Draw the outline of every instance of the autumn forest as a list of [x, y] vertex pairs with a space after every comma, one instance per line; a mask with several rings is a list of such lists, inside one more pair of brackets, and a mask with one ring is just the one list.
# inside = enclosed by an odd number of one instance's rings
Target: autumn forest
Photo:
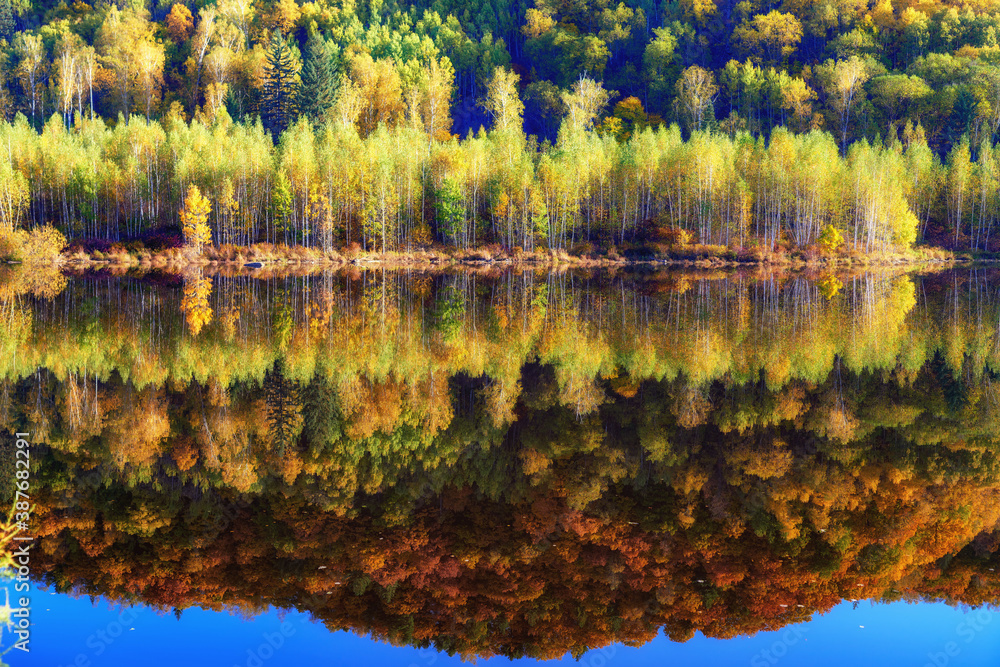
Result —
[[[947, 636], [967, 611], [992, 617], [1000, 603], [1000, 145], [1000, 3], [981, 0], [0, 0], [0, 589], [0, 665], [193, 664], [299, 667], [311, 664], [418, 664], [576, 658], [583, 667], [602, 667], [605, 648], [622, 648], [621, 664], [777, 664], [743, 649], [806, 628], [812, 635], [782, 667], [853, 664], [849, 650], [882, 651], [889, 666]], [[965, 665], [1000, 648], [1000, 622], [960, 646]], [[300, 624], [264, 657], [242, 647], [288, 617]], [[904, 629], [906, 642], [863, 626], [869, 613]], [[90, 629], [117, 628], [119, 640], [94, 646]], [[35, 633], [34, 654], [18, 663], [24, 633]], [[151, 611], [133, 625], [122, 610]]]
[[810, 2], [599, 0], [493, 0], [487, 3], [366, 1], [225, 0], [205, 3], [106, 3], [0, 0], [0, 254], [22, 260], [77, 240], [86, 253], [116, 245], [131, 252], [183, 245], [195, 249], [263, 243], [307, 246], [326, 253], [349, 247], [382, 252], [430, 246], [622, 252], [651, 257], [691, 245], [721, 256], [731, 252], [882, 255], [925, 244], [978, 252], [994, 250], [999, 207], [1000, 161], [993, 144], [1000, 138], [1000, 12], [990, 2], [829, 0]]

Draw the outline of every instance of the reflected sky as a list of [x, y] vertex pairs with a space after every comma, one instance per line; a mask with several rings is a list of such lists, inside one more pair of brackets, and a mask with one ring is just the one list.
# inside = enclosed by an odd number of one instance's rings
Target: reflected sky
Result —
[[[305, 665], [364, 665], [368, 667], [425, 667], [463, 664], [459, 657], [406, 647], [396, 647], [343, 631], [331, 633], [322, 625], [310, 622], [307, 614], [269, 612], [247, 621], [226, 613], [189, 609], [178, 619], [171, 614], [162, 615], [141, 605], [127, 611], [99, 599], [95, 603], [39, 589], [34, 592], [35, 625], [30, 656], [15, 651], [6, 656], [12, 667], [23, 665], [99, 667], [115, 665], [143, 665], [147, 667], [175, 667], [179, 665], [212, 665], [218, 667], [298, 667]], [[561, 664], [588, 667], [619, 666], [720, 665], [831, 667], [844, 665], [985, 666], [1000, 663], [1000, 619], [995, 611], [965, 610], [940, 603], [909, 604], [905, 603], [875, 604], [865, 601], [855, 604], [846, 602], [804, 624], [724, 641], [697, 635], [686, 643], [675, 643], [661, 636], [639, 649], [615, 645], [586, 653], [578, 662], [568, 655], [559, 661], [511, 660], [501, 657], [479, 661], [475, 664]]]

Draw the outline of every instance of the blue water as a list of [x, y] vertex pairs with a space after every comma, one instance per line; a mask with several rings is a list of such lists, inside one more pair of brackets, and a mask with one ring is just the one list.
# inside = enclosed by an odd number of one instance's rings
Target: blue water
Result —
[[[226, 613], [189, 609], [179, 619], [138, 606], [130, 610], [113, 607], [103, 600], [75, 599], [40, 588], [32, 593], [33, 625], [29, 654], [14, 650], [3, 657], [13, 667], [25, 665], [52, 667], [96, 667], [124, 665], [140, 667], [182, 667], [187, 665], [221, 667], [293, 667], [360, 664], [366, 667], [424, 667], [464, 664], [458, 659], [430, 650], [394, 647], [346, 632], [333, 633], [299, 613], [278, 614], [275, 610], [248, 621]], [[915, 667], [1000, 666], [1000, 615], [993, 611], [965, 611], [940, 604], [861, 604], [843, 603], [824, 615], [816, 615], [811, 622], [753, 636], [720, 641], [699, 636], [681, 645], [661, 636], [641, 647], [631, 648], [618, 645], [588, 652], [577, 664], [570, 656], [550, 663], [599, 667], [698, 665], [797, 666], [812, 667], [856, 665], [907, 665]], [[541, 661], [496, 658], [477, 662], [494, 666]], [[10, 644], [11, 634], [4, 632], [4, 647]]]

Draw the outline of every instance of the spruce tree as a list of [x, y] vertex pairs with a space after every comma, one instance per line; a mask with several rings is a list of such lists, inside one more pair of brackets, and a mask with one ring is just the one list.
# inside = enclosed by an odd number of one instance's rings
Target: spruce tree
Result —
[[13, 10], [12, 5], [12, 0], [0, 0], [0, 39], [5, 39], [9, 42], [13, 36], [15, 27]]
[[945, 138], [951, 144], [957, 144], [963, 135], [970, 133], [976, 114], [977, 101], [971, 91], [966, 87], [962, 87], [957, 94], [945, 128]]
[[298, 100], [298, 112], [315, 121], [323, 121], [334, 104], [336, 96], [338, 67], [336, 57], [324, 39], [316, 31], [312, 31], [306, 44], [301, 76]]
[[263, 387], [267, 411], [272, 448], [278, 452], [279, 456], [284, 453], [286, 446], [293, 443], [301, 429], [301, 408], [298, 382], [284, 377], [283, 363], [279, 360], [265, 376]]
[[265, 75], [261, 108], [264, 127], [272, 133], [273, 141], [277, 143], [279, 136], [295, 118], [297, 95], [297, 85], [294, 59], [287, 43], [277, 29], [272, 35], [266, 58]]

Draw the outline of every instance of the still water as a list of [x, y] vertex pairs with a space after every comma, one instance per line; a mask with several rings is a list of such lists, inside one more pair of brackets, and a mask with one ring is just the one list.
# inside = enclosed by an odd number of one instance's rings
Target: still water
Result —
[[0, 424], [6, 430], [0, 483], [3, 499], [12, 497], [14, 432], [28, 433], [31, 446], [33, 648], [4, 656], [13, 665], [174, 665], [449, 664], [464, 659], [566, 660], [591, 666], [668, 664], [813, 665], [831, 664], [990, 665], [1000, 662], [1000, 622], [993, 622], [1000, 587], [1000, 314], [1000, 272], [978, 269], [917, 273], [794, 274], [754, 271], [684, 273], [528, 272], [488, 269], [453, 273], [365, 270], [309, 275], [51, 275], [10, 272], [0, 276]]

